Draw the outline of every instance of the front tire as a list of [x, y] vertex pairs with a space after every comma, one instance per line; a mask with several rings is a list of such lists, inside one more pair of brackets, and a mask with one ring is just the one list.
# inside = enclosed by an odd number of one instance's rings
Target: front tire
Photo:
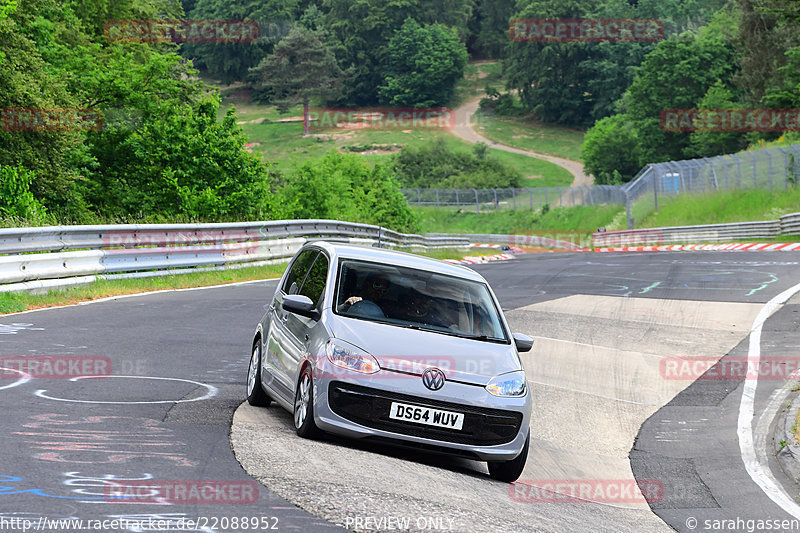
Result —
[[314, 402], [313, 385], [313, 380], [310, 367], [306, 366], [303, 370], [297, 386], [294, 405], [294, 421], [297, 435], [304, 438], [313, 439], [319, 438], [323, 433], [316, 425], [314, 421], [313, 402]]
[[487, 463], [490, 476], [494, 479], [505, 482], [510, 483], [517, 480], [523, 472], [527, 459], [530, 437], [530, 431], [529, 431], [523, 448], [517, 457], [509, 461], [490, 461]]
[[253, 347], [253, 351], [250, 360], [248, 371], [247, 388], [247, 400], [250, 405], [261, 407], [268, 407], [271, 403], [271, 399], [264, 391], [261, 385], [261, 344], [260, 339], [256, 339]]

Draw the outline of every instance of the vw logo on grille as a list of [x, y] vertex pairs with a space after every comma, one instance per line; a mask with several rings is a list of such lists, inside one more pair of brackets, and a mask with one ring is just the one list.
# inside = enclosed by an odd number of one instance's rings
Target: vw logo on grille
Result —
[[428, 368], [423, 372], [422, 377], [423, 384], [429, 389], [435, 391], [441, 389], [445, 383], [445, 375], [439, 368]]

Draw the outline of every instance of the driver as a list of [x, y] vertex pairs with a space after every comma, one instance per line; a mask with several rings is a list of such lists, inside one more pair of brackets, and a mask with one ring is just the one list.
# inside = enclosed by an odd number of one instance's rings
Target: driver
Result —
[[381, 303], [385, 301], [385, 296], [391, 286], [387, 278], [378, 273], [373, 273], [368, 275], [361, 287], [361, 295], [355, 295], [348, 298], [338, 307], [338, 312], [345, 312], [354, 304], [360, 301], [365, 300], [370, 301], [381, 307]]

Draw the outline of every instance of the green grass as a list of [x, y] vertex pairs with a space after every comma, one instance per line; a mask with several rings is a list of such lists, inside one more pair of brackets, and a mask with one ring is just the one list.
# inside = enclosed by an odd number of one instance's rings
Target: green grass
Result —
[[[391, 130], [368, 129], [356, 130], [313, 130], [311, 136], [303, 136], [303, 122], [279, 123], [273, 121], [280, 117], [273, 106], [263, 106], [240, 99], [230, 101], [226, 99], [223, 104], [226, 108], [235, 102], [238, 119], [251, 144], [250, 149], [261, 156], [264, 160], [273, 162], [276, 169], [282, 172], [289, 172], [309, 159], [322, 157], [331, 150], [348, 151], [349, 147], [361, 145], [375, 145], [385, 153], [374, 154], [357, 152], [367, 161], [372, 164], [388, 160], [398, 147], [409, 146], [416, 147], [429, 144], [436, 138], [442, 138], [450, 148], [463, 151], [472, 151], [472, 144], [457, 138], [447, 131], [431, 129]], [[572, 174], [557, 165], [523, 155], [490, 149], [489, 155], [501, 160], [516, 169], [523, 177], [523, 186], [568, 186], [572, 181]], [[298, 116], [302, 115], [302, 107], [295, 107], [282, 117]], [[263, 122], [257, 123], [252, 121], [267, 117]]]
[[584, 132], [560, 126], [552, 125], [529, 119], [522, 118], [502, 117], [480, 113], [475, 113], [473, 120], [477, 131], [482, 135], [492, 140], [505, 145], [517, 148], [555, 156], [576, 161], [581, 161], [581, 148], [584, 136]]
[[[740, 190], [701, 194], [686, 194], [671, 198], [659, 197], [659, 211], [652, 211], [652, 197], [642, 198], [639, 202], [644, 202], [651, 212], [636, 219], [636, 228], [712, 224], [768, 220], [775, 220], [786, 214], [800, 212], [800, 189], [796, 188], [788, 191]], [[634, 218], [638, 214], [634, 209]]]
[[605, 226], [613, 220], [624, 207], [616, 205], [582, 206], [554, 208], [543, 214], [538, 210], [531, 211], [523, 210], [505, 210], [486, 213], [460, 212], [450, 209], [440, 209], [425, 207], [413, 208], [420, 221], [419, 233], [474, 233], [497, 234], [556, 234], [587, 235], [593, 232], [599, 227]]
[[458, 81], [454, 89], [454, 93], [448, 106], [454, 108], [476, 97], [481, 97], [485, 96], [485, 87], [488, 85], [501, 90], [504, 84], [502, 76], [502, 66], [500, 62], [488, 61], [471, 62], [465, 67], [464, 78]]

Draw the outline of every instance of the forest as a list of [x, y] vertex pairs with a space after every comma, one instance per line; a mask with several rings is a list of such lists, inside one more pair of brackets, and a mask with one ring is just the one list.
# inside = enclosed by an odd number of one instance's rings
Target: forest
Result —
[[[283, 109], [307, 103], [340, 107], [387, 106], [426, 107], [447, 106], [469, 59], [501, 60], [506, 85], [500, 91], [489, 87], [484, 108], [500, 114], [522, 114], [544, 122], [588, 130], [583, 148], [584, 163], [599, 184], [627, 182], [645, 163], [716, 155], [740, 150], [757, 141], [777, 139], [783, 132], [676, 132], [663, 129], [658, 118], [664, 109], [800, 108], [800, 2], [793, 0], [173, 0], [0, 0], [0, 220], [7, 224], [259, 220], [300, 217], [333, 218], [383, 224], [399, 230], [414, 229], [414, 217], [399, 190], [400, 186], [515, 186], [519, 177], [478, 150], [473, 153], [450, 153], [442, 146], [403, 151], [389, 161], [371, 165], [353, 154], [331, 153], [322, 159], [299, 161], [294, 171], [282, 173], [243, 148], [247, 140], [232, 110], [220, 114], [220, 98], [199, 76], [249, 87], [256, 101]], [[544, 18], [581, 19], [594, 18], [657, 19], [663, 26], [663, 39], [652, 42], [523, 42], [509, 38], [509, 24], [518, 19]], [[121, 33], [126, 21], [182, 21], [256, 22], [259, 32], [227, 33], [224, 39], [197, 39], [188, 31], [173, 31], [168, 39]]]

